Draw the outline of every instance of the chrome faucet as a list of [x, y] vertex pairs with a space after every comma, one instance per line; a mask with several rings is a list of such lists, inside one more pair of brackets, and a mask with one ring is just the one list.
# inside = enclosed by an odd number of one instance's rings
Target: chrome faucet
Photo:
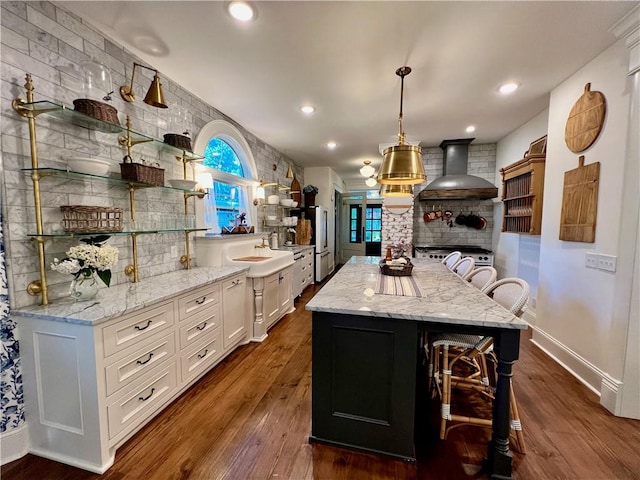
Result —
[[255, 248], [266, 248], [269, 246], [268, 243], [268, 238], [266, 237], [262, 237], [262, 244], [258, 245], [255, 245]]

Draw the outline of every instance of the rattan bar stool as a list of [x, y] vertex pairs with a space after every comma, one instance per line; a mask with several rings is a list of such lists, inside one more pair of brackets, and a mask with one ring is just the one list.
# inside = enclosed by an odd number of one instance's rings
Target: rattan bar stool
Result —
[[[454, 387], [478, 392], [490, 401], [494, 401], [494, 387], [497, 377], [495, 370], [488, 367], [487, 357], [491, 358], [493, 366], [498, 364], [492, 349], [493, 341], [491, 337], [446, 333], [433, 335], [430, 339], [430, 345], [424, 347], [429, 349], [430, 385], [441, 397], [441, 419], [440, 438], [444, 440], [451, 429], [466, 424], [486, 426], [491, 427], [492, 419], [463, 416], [452, 412], [451, 391]], [[525, 311], [529, 296], [529, 285], [525, 281], [518, 278], [505, 278], [489, 285], [483, 291], [515, 315], [521, 316]], [[521, 423], [512, 383], [510, 384], [510, 394], [511, 427], [515, 437], [515, 446], [520, 453], [525, 453], [525, 446]], [[471, 369], [468, 375], [455, 375], [453, 371], [457, 364], [463, 362]]]
[[496, 281], [497, 277], [497, 273], [496, 269], [490, 266], [482, 266], [476, 268], [470, 272], [463, 278], [479, 289], [482, 290], [488, 286], [492, 283]]
[[441, 263], [445, 264], [450, 270], [461, 257], [461, 252], [459, 251], [455, 251], [450, 253], [443, 259], [442, 259]]

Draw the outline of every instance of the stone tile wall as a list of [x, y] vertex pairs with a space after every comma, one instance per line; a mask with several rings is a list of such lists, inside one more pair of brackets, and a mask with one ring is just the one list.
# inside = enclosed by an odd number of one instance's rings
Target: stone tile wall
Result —
[[[1, 2], [1, 99], [3, 184], [2, 203], [10, 300], [12, 308], [38, 303], [41, 299], [27, 295], [25, 288], [28, 283], [38, 278], [38, 265], [35, 247], [27, 234], [36, 232], [32, 183], [30, 176], [19, 169], [31, 167], [28, 122], [14, 112], [10, 104], [17, 97], [25, 98], [25, 73], [32, 73], [35, 100], [54, 100], [71, 106], [74, 99], [82, 97], [81, 62], [94, 59], [107, 66], [112, 76], [114, 91], [112, 105], [118, 110], [120, 122], [124, 124], [126, 114], [130, 116], [133, 129], [161, 140], [165, 133], [191, 132], [193, 138], [207, 122], [217, 119], [226, 120], [238, 127], [248, 142], [257, 163], [258, 177], [284, 179], [287, 166], [291, 164], [300, 183], [304, 184], [304, 169], [211, 106], [206, 104], [160, 72], [169, 109], [157, 109], [144, 104], [141, 99], [151, 83], [153, 72], [137, 68], [134, 89], [138, 96], [134, 103], [126, 103], [118, 93], [119, 86], [130, 83], [133, 61], [140, 61], [124, 47], [115, 43], [71, 13], [51, 2]], [[118, 144], [116, 135], [95, 132], [40, 115], [36, 118], [39, 167], [66, 167], [63, 156], [90, 155], [112, 160], [111, 170], [117, 172], [126, 150]], [[60, 205], [93, 205], [122, 207], [129, 218], [129, 195], [125, 188], [114, 184], [50, 177], [41, 181], [43, 214], [46, 230], [60, 229]], [[184, 234], [143, 235], [138, 237], [138, 258], [142, 282], [155, 275], [182, 268], [177, 259], [170, 256], [171, 246], [178, 246], [179, 256], [185, 252]], [[185, 212], [181, 193], [157, 189], [143, 189], [135, 192], [136, 217], [140, 218], [159, 213], [177, 215]], [[142, 158], [159, 163], [165, 170], [165, 178], [182, 178], [182, 167], [171, 154], [163, 153], [144, 144], [134, 147], [134, 160]], [[133, 260], [129, 236], [113, 236], [109, 242], [120, 249], [120, 259], [113, 271], [112, 285], [131, 281], [123, 273], [124, 267]], [[51, 298], [66, 295], [70, 280], [68, 276], [49, 271], [47, 275]], [[55, 240], [46, 242], [47, 266], [55, 256], [61, 258], [68, 247], [78, 243], [74, 240]], [[187, 113], [178, 125], [175, 118], [178, 111]], [[189, 199], [189, 213], [193, 213], [195, 199]]]

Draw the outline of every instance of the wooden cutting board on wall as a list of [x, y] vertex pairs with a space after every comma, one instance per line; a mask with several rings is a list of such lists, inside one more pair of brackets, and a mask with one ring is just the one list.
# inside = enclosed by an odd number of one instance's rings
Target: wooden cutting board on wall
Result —
[[584, 156], [580, 156], [578, 168], [565, 172], [559, 236], [560, 240], [590, 243], [594, 243], [595, 239], [600, 163], [597, 162], [584, 166]]
[[301, 186], [299, 182], [295, 176], [294, 177], [291, 186], [291, 195], [292, 199], [296, 202], [298, 202], [298, 206], [301, 207]]

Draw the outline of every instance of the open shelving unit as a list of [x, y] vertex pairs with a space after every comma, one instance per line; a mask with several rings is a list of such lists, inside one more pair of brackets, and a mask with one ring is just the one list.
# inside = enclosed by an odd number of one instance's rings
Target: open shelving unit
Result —
[[137, 236], [145, 234], [184, 232], [185, 238], [185, 254], [179, 260], [187, 269], [191, 268], [189, 236], [196, 231], [207, 231], [206, 227], [199, 229], [194, 226], [186, 226], [182, 228], [165, 228], [161, 225], [130, 229], [128, 231], [79, 233], [61, 232], [45, 232], [42, 211], [40, 181], [49, 177], [63, 176], [70, 179], [80, 180], [101, 181], [119, 185], [128, 190], [132, 225], [135, 220], [135, 192], [140, 189], [157, 188], [182, 193], [184, 197], [184, 214], [188, 216], [188, 199], [195, 196], [202, 197], [204, 192], [130, 181], [111, 176], [101, 176], [55, 168], [40, 168], [38, 158], [36, 131], [36, 117], [43, 115], [65, 123], [98, 132], [110, 134], [118, 134], [117, 140], [119, 144], [127, 149], [127, 155], [131, 157], [132, 147], [139, 144], [147, 144], [159, 152], [163, 152], [173, 156], [183, 165], [183, 178], [187, 179], [187, 164], [202, 161], [203, 157], [165, 143], [132, 129], [130, 119], [127, 115], [125, 126], [101, 120], [69, 108], [63, 104], [46, 100], [40, 101], [33, 101], [33, 85], [31, 75], [26, 73], [26, 100], [19, 98], [13, 100], [12, 107], [20, 115], [28, 120], [31, 158], [31, 168], [22, 169], [32, 178], [33, 188], [36, 231], [28, 234], [36, 242], [39, 266], [39, 279], [30, 282], [26, 289], [30, 295], [41, 295], [41, 304], [46, 306], [49, 302], [46, 274], [44, 245], [47, 240], [62, 238], [84, 237], [102, 235], [130, 235], [132, 244], [133, 262], [125, 268], [125, 274], [132, 277], [133, 282], [139, 282], [138, 267]]
[[502, 199], [504, 208], [503, 215], [502, 232], [508, 232], [535, 235], [540, 235], [541, 229], [542, 206], [544, 183], [544, 172], [546, 155], [542, 154], [528, 156], [500, 170], [502, 177]]

